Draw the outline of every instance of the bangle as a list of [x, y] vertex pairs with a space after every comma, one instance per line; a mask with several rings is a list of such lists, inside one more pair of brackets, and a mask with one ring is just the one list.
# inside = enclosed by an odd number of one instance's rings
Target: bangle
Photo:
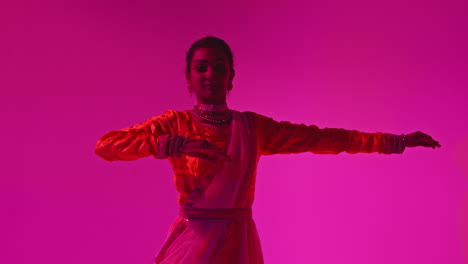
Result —
[[402, 154], [406, 147], [406, 135], [402, 134], [397, 136], [396, 135], [395, 142], [395, 153], [397, 153]]
[[157, 145], [157, 149], [156, 158], [160, 159], [164, 159], [168, 157], [169, 157], [169, 136], [167, 135], [162, 135], [158, 137]]
[[168, 156], [172, 158], [176, 158], [180, 157], [181, 153], [181, 150], [184, 145], [185, 141], [185, 137], [181, 136], [173, 136], [170, 141], [169, 151], [168, 152]]

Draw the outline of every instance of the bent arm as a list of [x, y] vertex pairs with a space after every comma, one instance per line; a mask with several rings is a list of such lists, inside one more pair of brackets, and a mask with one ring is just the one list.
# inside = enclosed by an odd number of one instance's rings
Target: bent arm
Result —
[[310, 152], [320, 154], [337, 154], [342, 152], [353, 153], [370, 153], [374, 152], [387, 154], [394, 153], [402, 153], [404, 150], [404, 137], [385, 133], [367, 133], [354, 130], [350, 130], [335, 128], [325, 128], [321, 129], [314, 125], [294, 124], [285, 121], [277, 122], [270, 118], [256, 114], [257, 137], [259, 142], [260, 154], [265, 155]]
[[98, 140], [95, 149], [95, 153], [102, 158], [108, 161], [124, 160], [128, 161], [150, 156], [158, 157], [158, 148], [157, 150], [158, 137], [162, 135], [173, 134], [174, 130], [172, 124], [175, 119], [175, 111], [168, 110], [163, 114], [149, 119], [133, 126], [118, 130], [108, 132]]

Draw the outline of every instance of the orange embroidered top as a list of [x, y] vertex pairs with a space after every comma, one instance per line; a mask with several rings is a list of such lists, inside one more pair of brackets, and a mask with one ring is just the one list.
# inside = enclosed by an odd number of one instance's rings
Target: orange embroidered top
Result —
[[[337, 154], [342, 152], [355, 153], [395, 153], [396, 136], [382, 133], [367, 133], [351, 130], [332, 128], [325, 128], [321, 129], [314, 125], [294, 124], [285, 121], [279, 122], [265, 116], [250, 112], [255, 131], [258, 155], [285, 154], [307, 152], [322, 154]], [[204, 139], [221, 149], [225, 149], [229, 136], [205, 126], [194, 120], [188, 110], [182, 111], [169, 110], [161, 114], [136, 125], [107, 133], [98, 140], [95, 149], [95, 153], [104, 159], [109, 161], [124, 160], [128, 161], [150, 156], [157, 157], [157, 140], [160, 135], [183, 136], [188, 139]], [[211, 167], [213, 163], [197, 158], [182, 155], [178, 158], [168, 158], [174, 170], [174, 179], [176, 187], [180, 194], [179, 203], [183, 203], [202, 175]]]

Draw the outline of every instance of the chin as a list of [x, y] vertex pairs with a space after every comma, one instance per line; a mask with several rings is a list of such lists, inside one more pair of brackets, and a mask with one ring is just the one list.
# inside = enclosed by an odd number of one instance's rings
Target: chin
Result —
[[205, 97], [203, 101], [208, 104], [224, 104], [226, 102], [225, 97], [219, 97], [207, 96], [209, 97]]

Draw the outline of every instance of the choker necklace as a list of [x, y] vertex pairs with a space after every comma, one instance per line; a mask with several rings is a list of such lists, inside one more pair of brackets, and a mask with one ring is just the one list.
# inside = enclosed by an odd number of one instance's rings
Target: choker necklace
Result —
[[[214, 105], [206, 104], [200, 104], [199, 106], [198, 104], [198, 109], [202, 111], [207, 111], [211, 112], [224, 111], [228, 110], [227, 104]], [[194, 107], [197, 108], [197, 106]]]
[[219, 126], [223, 126], [229, 124], [232, 119], [232, 115], [226, 104], [216, 105], [201, 104], [194, 106], [193, 114], [202, 122], [213, 125]]

